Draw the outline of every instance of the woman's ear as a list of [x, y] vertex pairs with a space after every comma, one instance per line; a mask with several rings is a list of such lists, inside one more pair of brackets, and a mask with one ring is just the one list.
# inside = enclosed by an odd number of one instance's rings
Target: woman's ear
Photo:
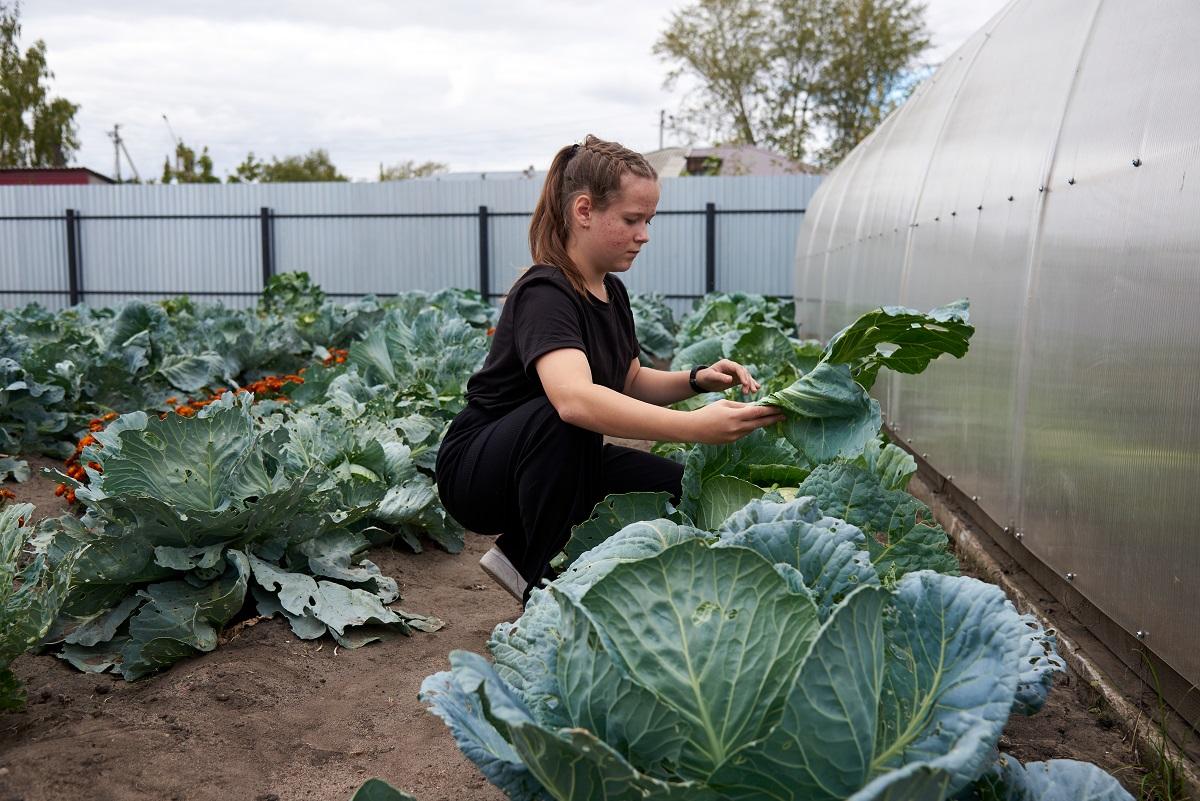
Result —
[[572, 204], [572, 213], [575, 223], [582, 228], [588, 228], [590, 225], [593, 208], [592, 202], [590, 196], [585, 193], [576, 197]]

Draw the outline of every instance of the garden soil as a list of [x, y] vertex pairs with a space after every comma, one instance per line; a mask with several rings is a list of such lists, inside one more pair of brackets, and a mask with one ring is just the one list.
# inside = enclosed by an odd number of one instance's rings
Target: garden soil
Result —
[[[25, 711], [0, 715], [0, 801], [345, 801], [365, 779], [379, 776], [423, 801], [500, 801], [505, 798], [460, 754], [448, 729], [417, 702], [417, 689], [425, 676], [447, 668], [447, 653], [459, 648], [483, 653], [493, 626], [520, 615], [520, 604], [491, 582], [476, 564], [492, 540], [468, 533], [465, 552], [453, 556], [432, 546], [419, 554], [379, 547], [369, 557], [400, 582], [404, 608], [436, 615], [446, 622], [441, 632], [392, 637], [357, 650], [336, 649], [332, 640], [299, 641], [280, 620], [266, 620], [228, 630], [217, 651], [183, 660], [161, 674], [132, 683], [106, 675], [84, 675], [51, 655], [24, 655], [12, 667], [30, 693]], [[1031, 718], [1013, 717], [1000, 747], [1024, 761], [1070, 757], [1095, 762], [1133, 788], [1138, 780], [1127, 743], [1112, 722], [1089, 712], [1065, 677], [1042, 712]], [[59, 515], [66, 507], [53, 493], [54, 481], [40, 475], [14, 488], [19, 500], [37, 503], [39, 516]], [[32, 458], [35, 471], [54, 462]]]

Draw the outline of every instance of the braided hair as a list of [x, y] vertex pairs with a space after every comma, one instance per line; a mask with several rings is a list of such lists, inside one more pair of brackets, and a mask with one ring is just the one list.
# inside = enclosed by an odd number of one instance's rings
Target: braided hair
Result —
[[582, 143], [565, 146], [558, 151], [551, 164], [531, 221], [529, 236], [531, 253], [534, 263], [553, 266], [563, 271], [579, 293], [586, 296], [587, 291], [582, 273], [568, 256], [567, 245], [570, 233], [569, 222], [571, 205], [579, 195], [587, 194], [598, 211], [604, 211], [618, 198], [622, 176], [628, 174], [657, 181], [657, 173], [642, 155], [615, 142], [606, 141], [589, 134]]

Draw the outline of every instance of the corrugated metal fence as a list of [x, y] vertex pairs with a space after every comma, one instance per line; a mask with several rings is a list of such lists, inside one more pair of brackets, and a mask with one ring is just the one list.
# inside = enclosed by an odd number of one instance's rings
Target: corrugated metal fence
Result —
[[[391, 183], [144, 186], [0, 187], [0, 305], [13, 306], [35, 300], [53, 309], [81, 301], [104, 306], [129, 298], [184, 294], [221, 299], [233, 306], [251, 304], [268, 276], [276, 272], [305, 269], [330, 295], [345, 297], [454, 286], [480, 289], [493, 296], [501, 295], [529, 262], [527, 229], [541, 184], [536, 179], [468, 182], [411, 181]], [[681, 311], [692, 299], [712, 289], [790, 295], [795, 244], [805, 208], [821, 179], [815, 176], [705, 177], [665, 179], [650, 242], [624, 280], [632, 292], [661, 292]]]

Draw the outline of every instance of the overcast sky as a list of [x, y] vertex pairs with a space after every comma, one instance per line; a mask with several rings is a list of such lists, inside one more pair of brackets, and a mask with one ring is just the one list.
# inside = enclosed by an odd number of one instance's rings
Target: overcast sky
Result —
[[[187, 145], [208, 147], [222, 178], [252, 149], [260, 158], [303, 153], [315, 147], [325, 147], [340, 170], [355, 179], [376, 179], [379, 165], [409, 160], [445, 162], [456, 172], [544, 168], [556, 149], [591, 132], [643, 151], [658, 147], [658, 110], [677, 108], [681, 90], [667, 92], [662, 85], [667, 68], [650, 50], [672, 12], [689, 4], [682, 0], [507, 0], [503, 2], [394, 2], [359, 0], [346, 4], [300, 0], [265, 2], [254, 0], [117, 0], [85, 5], [74, 0], [24, 0], [21, 11], [24, 47], [41, 38], [47, 44], [53, 91], [82, 106], [76, 118], [82, 145], [75, 162], [106, 174], [113, 173], [113, 147], [106, 133], [116, 122], [142, 178], [159, 175], [172, 143], [163, 115]], [[935, 43], [928, 60], [938, 63], [1003, 6], [1007, 0], [928, 0], [928, 19]]]

